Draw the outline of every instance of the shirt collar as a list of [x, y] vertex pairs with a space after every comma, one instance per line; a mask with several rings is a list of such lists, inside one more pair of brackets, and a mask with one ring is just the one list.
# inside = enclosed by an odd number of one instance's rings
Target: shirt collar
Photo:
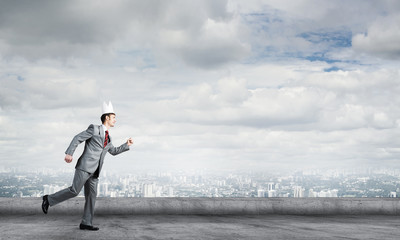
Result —
[[106, 130], [107, 132], [107, 127], [103, 124], [102, 123], [102, 127], [104, 134], [105, 132]]

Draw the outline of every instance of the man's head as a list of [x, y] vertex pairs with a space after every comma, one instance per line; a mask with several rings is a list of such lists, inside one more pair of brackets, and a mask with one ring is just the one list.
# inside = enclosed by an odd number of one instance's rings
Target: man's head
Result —
[[116, 115], [113, 113], [106, 113], [108, 114], [103, 114], [101, 117], [102, 124], [106, 126], [107, 128], [111, 127], [115, 127], [114, 126], [116, 122]]
[[111, 101], [107, 105], [104, 101], [103, 104], [103, 115], [101, 116], [101, 120], [103, 124], [104, 125], [108, 128], [113, 127], [115, 127], [114, 126], [116, 122], [115, 115]]

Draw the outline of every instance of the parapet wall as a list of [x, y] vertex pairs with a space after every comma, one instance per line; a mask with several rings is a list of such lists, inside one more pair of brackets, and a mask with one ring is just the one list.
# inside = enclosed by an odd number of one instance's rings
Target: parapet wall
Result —
[[[298, 215], [400, 215], [400, 201], [395, 198], [98, 198], [96, 202], [95, 213], [100, 214], [131, 215], [156, 215], [160, 214], [167, 215], [259, 215], [275, 214]], [[43, 214], [41, 208], [42, 198], [0, 198], [0, 215], [29, 214]], [[76, 197], [49, 208], [49, 214], [60, 214], [69, 215], [82, 214], [84, 205], [84, 198]]]

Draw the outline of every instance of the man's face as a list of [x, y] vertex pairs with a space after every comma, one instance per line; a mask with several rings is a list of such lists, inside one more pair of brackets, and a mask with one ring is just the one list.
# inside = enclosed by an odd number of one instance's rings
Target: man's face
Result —
[[110, 127], [114, 127], [114, 126], [116, 122], [116, 116], [114, 114], [110, 114], [107, 118], [106, 116], [106, 124], [110, 126]]

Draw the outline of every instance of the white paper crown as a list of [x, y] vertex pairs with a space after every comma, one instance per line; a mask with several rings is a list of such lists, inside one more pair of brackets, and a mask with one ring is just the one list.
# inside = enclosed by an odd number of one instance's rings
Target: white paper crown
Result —
[[111, 101], [110, 100], [108, 106], [104, 101], [103, 103], [102, 114], [114, 113], [115, 115]]

